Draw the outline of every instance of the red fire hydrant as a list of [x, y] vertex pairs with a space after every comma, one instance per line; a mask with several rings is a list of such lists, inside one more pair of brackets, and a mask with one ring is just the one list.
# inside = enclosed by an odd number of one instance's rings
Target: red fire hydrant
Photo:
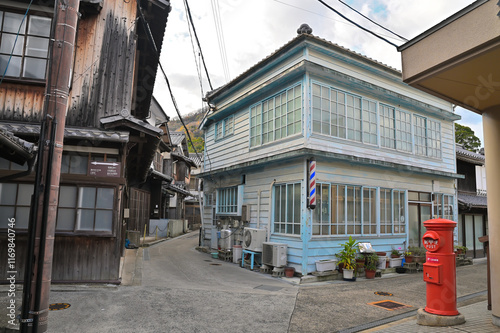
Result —
[[457, 310], [456, 285], [456, 263], [455, 254], [453, 250], [453, 231], [457, 224], [456, 222], [444, 219], [433, 219], [423, 222], [428, 231], [422, 236], [423, 244], [427, 251], [426, 256], [426, 263], [424, 263], [423, 272], [424, 280], [427, 284], [426, 295], [426, 304], [425, 311], [432, 314], [444, 316], [455, 316], [459, 314]]

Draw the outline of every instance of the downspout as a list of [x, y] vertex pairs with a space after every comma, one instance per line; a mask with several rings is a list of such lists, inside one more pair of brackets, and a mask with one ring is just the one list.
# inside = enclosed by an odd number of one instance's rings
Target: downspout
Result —
[[267, 239], [268, 243], [270, 241], [271, 231], [272, 215], [271, 217], [272, 209], [272, 189], [275, 183], [276, 183], [276, 179], [274, 179], [271, 183], [269, 189], [269, 215], [268, 222], [267, 235]]
[[261, 194], [261, 190], [258, 191], [257, 201], [258, 199], [257, 208], [257, 229], [261, 228], [260, 227], [260, 208]]

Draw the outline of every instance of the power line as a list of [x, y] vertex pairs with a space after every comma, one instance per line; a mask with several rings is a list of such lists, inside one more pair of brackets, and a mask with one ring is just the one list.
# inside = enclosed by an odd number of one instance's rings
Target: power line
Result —
[[[272, 0], [274, 1], [281, 4], [300, 10], [306, 12], [322, 17], [326, 18], [328, 19], [351, 27], [356, 25], [351, 24], [351, 23], [336, 19], [329, 16], [323, 15], [319, 13], [312, 11], [293, 5], [287, 3], [279, 0]], [[379, 33], [380, 36], [382, 36], [393, 39], [397, 39], [393, 36], [388, 35], [381, 33]]]
[[226, 82], [230, 81], [229, 66], [228, 68], [227, 54], [225, 46], [225, 42], [221, 19], [220, 14], [220, 9], [219, 5], [218, 0], [211, 0], [211, 3], [214, 20], [215, 27], [217, 35], [219, 50], [220, 54]]
[[367, 32], [380, 39], [393, 46], [397, 48], [399, 46], [391, 42], [377, 34], [365, 28], [351, 20], [332, 7], [327, 4], [322, 0], [317, 0], [321, 3], [328, 8], [333, 11], [340, 16], [351, 23], [355, 25], [359, 28]]
[[386, 28], [378, 23], [374, 21], [357, 10], [341, 0], [337, 0], [352, 10], [368, 20], [373, 23], [385, 30], [400, 38], [405, 41], [407, 41], [409, 40], [392, 31]]
[[189, 20], [193, 29], [194, 35], [198, 45], [199, 50], [201, 54], [201, 56], [209, 85], [211, 89], [212, 91], [213, 89], [213, 88], [209, 75], [206, 65], [203, 55], [201, 47], [196, 31], [192, 18], [188, 2], [187, 0], [184, 0], [188, 16], [188, 20]]
[[[203, 88], [201, 70], [201, 52], [198, 52], [199, 58], [200, 56], [199, 62], [196, 58], [196, 53], [195, 46], [193, 40], [193, 36], [191, 26], [189, 22], [189, 20], [187, 20], [188, 29], [190, 37], [191, 44], [196, 68], [198, 76], [200, 86], [201, 94], [201, 100], [203, 100]], [[184, 3], [186, 12], [187, 14], [187, 8], [186, 3]]]
[[167, 85], [171, 98], [173, 104], [177, 114], [186, 132], [187, 137], [192, 146], [197, 158], [201, 159], [196, 149], [189, 133], [189, 131], [183, 120], [171, 88], [170, 83], [166, 74], [160, 61], [160, 54], [157, 47], [153, 37], [148, 23], [143, 13], [142, 8], [139, 1], [137, 1], [137, 5], [141, 18], [142, 23], [148, 39], [155, 54], [156, 55], [159, 67], [163, 75]]

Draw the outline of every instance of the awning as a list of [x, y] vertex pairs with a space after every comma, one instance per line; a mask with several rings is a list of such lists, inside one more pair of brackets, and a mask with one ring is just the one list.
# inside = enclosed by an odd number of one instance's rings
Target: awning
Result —
[[32, 160], [34, 157], [35, 144], [24, 140], [15, 136], [13, 133], [0, 129], [0, 157], [18, 164], [23, 166], [28, 160]]
[[182, 188], [173, 184], [166, 184], [162, 187], [169, 193], [171, 194], [175, 194], [177, 193], [186, 196], [192, 196], [192, 195], [189, 191], [185, 190]]
[[485, 196], [480, 196], [472, 194], [467, 194], [459, 193], [458, 196], [458, 201], [459, 205], [468, 207], [473, 208], [487, 208], [487, 197]]

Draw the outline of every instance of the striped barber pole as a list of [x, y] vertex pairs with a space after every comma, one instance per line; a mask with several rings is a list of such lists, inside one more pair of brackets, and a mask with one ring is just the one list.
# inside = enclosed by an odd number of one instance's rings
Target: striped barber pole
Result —
[[308, 171], [309, 177], [309, 200], [308, 207], [311, 209], [315, 209], [316, 205], [316, 161], [312, 157], [309, 161], [309, 173]]

